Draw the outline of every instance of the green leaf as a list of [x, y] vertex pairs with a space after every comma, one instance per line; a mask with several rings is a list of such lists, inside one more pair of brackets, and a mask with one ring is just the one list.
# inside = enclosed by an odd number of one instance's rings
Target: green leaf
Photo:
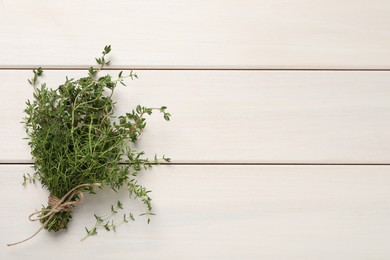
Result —
[[106, 45], [104, 48], [103, 54], [105, 55], [106, 54], [110, 53], [111, 49], [111, 45]]
[[88, 71], [89, 72], [89, 76], [93, 78], [97, 75], [97, 70], [96, 70], [92, 67], [90, 67]]

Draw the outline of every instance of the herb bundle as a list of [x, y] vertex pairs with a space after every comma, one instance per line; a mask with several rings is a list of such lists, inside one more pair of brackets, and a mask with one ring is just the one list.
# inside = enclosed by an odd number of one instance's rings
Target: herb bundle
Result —
[[[144, 215], [148, 216], [153, 215], [149, 190], [137, 183], [136, 177], [142, 169], [146, 169], [162, 161], [169, 162], [169, 158], [156, 156], [151, 160], [144, 157], [144, 152], [133, 150], [132, 145], [137, 141], [146, 125], [145, 115], [150, 115], [155, 111], [161, 112], [165, 120], [170, 121], [170, 115], [164, 106], [157, 108], [144, 107], [139, 105], [131, 111], [119, 117], [114, 117], [115, 103], [112, 98], [113, 94], [118, 85], [125, 85], [124, 80], [127, 78], [134, 79], [139, 77], [132, 71], [125, 76], [122, 70], [116, 78], [108, 75], [98, 77], [99, 71], [111, 62], [105, 57], [111, 50], [111, 46], [105, 46], [101, 58], [95, 58], [100, 67], [96, 68], [91, 67], [88, 71], [88, 76], [78, 79], [72, 79], [66, 78], [65, 82], [56, 89], [48, 88], [45, 83], [38, 86], [38, 79], [43, 73], [41, 68], [33, 70], [34, 76], [28, 81], [34, 88], [34, 99], [26, 102], [26, 116], [24, 121], [34, 163], [35, 174], [24, 176], [24, 183], [38, 181], [50, 191], [49, 205], [31, 215], [29, 220], [39, 220], [43, 225], [37, 233], [44, 228], [50, 231], [58, 231], [67, 228], [69, 222], [72, 217], [72, 208], [82, 202], [84, 192], [95, 193], [96, 188], [110, 188], [116, 191], [123, 187], [129, 191], [130, 195], [141, 200], [146, 208]], [[95, 215], [97, 222], [91, 230], [87, 230], [87, 236], [97, 234], [96, 228], [103, 225], [106, 230], [115, 230], [115, 222], [107, 222], [104, 226], [103, 218]], [[115, 214], [123, 205], [118, 201], [108, 215]], [[130, 219], [134, 219], [132, 214], [125, 214], [122, 223]], [[36, 215], [35, 219], [30, 218]]]

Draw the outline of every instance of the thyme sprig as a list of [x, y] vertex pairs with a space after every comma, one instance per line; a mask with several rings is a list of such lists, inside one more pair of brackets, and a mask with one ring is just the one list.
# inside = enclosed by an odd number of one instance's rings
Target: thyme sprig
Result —
[[107, 231], [112, 231], [116, 232], [116, 228], [122, 224], [127, 223], [131, 220], [134, 221], [135, 219], [132, 213], [124, 214], [121, 220], [116, 222], [112, 219], [109, 218], [116, 214], [120, 211], [118, 210], [123, 210], [123, 205], [119, 200], [115, 206], [112, 205], [110, 211], [100, 216], [94, 215], [96, 221], [94, 226], [93, 227], [89, 229], [85, 226], [86, 234], [81, 240], [82, 241], [83, 241], [89, 237], [98, 234], [97, 228], [102, 227]]
[[[126, 76], [122, 70], [115, 79], [110, 75], [99, 76], [100, 71], [111, 62], [107, 57], [111, 50], [111, 45], [104, 47], [101, 58], [96, 58], [99, 68], [89, 67], [87, 76], [77, 79], [67, 77], [64, 83], [55, 89], [47, 87], [45, 82], [39, 85], [39, 77], [44, 74], [41, 68], [33, 70], [33, 77], [27, 81], [34, 87], [33, 100], [26, 101], [26, 116], [24, 122], [34, 164], [35, 174], [24, 176], [24, 183], [39, 181], [53, 195], [60, 198], [70, 190], [81, 184], [96, 183], [101, 184], [101, 188], [110, 188], [117, 192], [122, 186], [126, 188], [129, 194], [142, 201], [145, 206], [145, 213], [141, 214], [147, 216], [149, 223], [152, 212], [151, 198], [149, 196], [150, 191], [138, 184], [136, 178], [142, 169], [147, 169], [161, 162], [170, 162], [170, 158], [164, 156], [160, 158], [156, 156], [151, 160], [143, 156], [144, 152], [135, 150], [132, 144], [136, 143], [146, 125], [146, 117], [156, 111], [161, 112], [165, 120], [169, 121], [171, 115], [166, 111], [167, 107], [147, 107], [138, 105], [132, 110], [118, 117], [114, 116], [116, 103], [112, 98], [117, 85], [125, 85], [125, 79], [138, 79], [138, 75], [131, 70]], [[61, 211], [56, 213], [45, 227], [50, 231], [56, 231], [66, 229], [72, 216], [72, 211]], [[87, 237], [96, 233], [96, 229], [103, 224], [103, 220], [112, 215], [123, 207], [119, 201], [108, 216], [95, 216], [97, 221], [94, 227], [87, 230]], [[95, 193], [96, 186], [85, 186], [79, 192]], [[114, 230], [118, 223], [108, 222], [102, 226], [107, 230]], [[135, 219], [132, 214], [125, 214], [122, 223]], [[50, 210], [50, 206], [44, 206], [42, 210]], [[42, 217], [41, 222], [45, 223], [46, 219]], [[80, 199], [76, 196], [70, 200]]]

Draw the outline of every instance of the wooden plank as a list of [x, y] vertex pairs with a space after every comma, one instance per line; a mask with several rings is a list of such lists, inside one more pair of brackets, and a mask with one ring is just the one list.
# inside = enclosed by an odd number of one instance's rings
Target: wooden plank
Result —
[[358, 0], [352, 4], [348, 1], [331, 0], [319, 2], [307, 0], [275, 0], [271, 1], [259, 0], [250, 0], [243, 2], [239, 0], [159, 1], [129, 1], [125, 0], [107, 1], [60, 1], [42, 0], [37, 3], [27, 0], [1, 1], [0, 10], [0, 65], [4, 67], [45, 65], [52, 66], [82, 66], [90, 64], [105, 44], [112, 44], [115, 51], [112, 62], [119, 66], [153, 67], [272, 68], [390, 68], [390, 16], [390, 2], [386, 0]]
[[[154, 107], [167, 105], [173, 116], [170, 123], [165, 122], [159, 115], [152, 116], [137, 148], [144, 149], [151, 157], [156, 153], [169, 155], [178, 163], [320, 163], [390, 163], [390, 99], [390, 72], [330, 72], [222, 71], [139, 71], [140, 80], [129, 82], [130, 86], [117, 89], [118, 115], [122, 114], [139, 104]], [[0, 136], [0, 162], [31, 162], [27, 142], [22, 123], [24, 103], [31, 96], [32, 90], [25, 80], [32, 74], [26, 71], [1, 71], [2, 91], [0, 102], [2, 106]], [[62, 83], [66, 74], [70, 77], [79, 77], [86, 74], [80, 71], [46, 71], [46, 75], [49, 86], [55, 87]]]
[[[40, 225], [27, 221], [27, 215], [46, 202], [47, 194], [39, 185], [21, 188], [22, 174], [29, 171], [27, 166], [4, 166], [0, 167], [0, 208], [0, 259], [39, 258], [42, 254], [42, 245], [44, 245], [46, 258], [67, 259], [76, 254], [77, 258], [118, 259], [128, 256], [137, 259], [309, 259], [389, 259], [390, 255], [387, 238], [390, 231], [390, 167], [378, 166], [364, 167], [338, 166], [308, 166], [304, 167], [278, 166], [161, 166], [142, 176], [139, 182], [151, 189], [156, 215], [148, 226], [141, 216], [133, 223], [121, 225], [116, 233], [101, 231], [98, 235], [83, 242], [78, 241], [84, 234], [84, 226], [92, 226], [94, 222], [93, 212], [99, 214], [107, 211], [112, 203], [116, 203], [118, 194], [111, 191], [102, 192], [95, 196], [87, 196], [84, 204], [76, 208], [69, 230], [63, 233], [49, 234], [44, 231], [31, 241], [16, 247], [7, 248], [4, 244], [21, 239], [34, 232]], [[120, 192], [119, 197], [129, 211], [138, 212], [137, 205], [130, 201], [125, 192]]]

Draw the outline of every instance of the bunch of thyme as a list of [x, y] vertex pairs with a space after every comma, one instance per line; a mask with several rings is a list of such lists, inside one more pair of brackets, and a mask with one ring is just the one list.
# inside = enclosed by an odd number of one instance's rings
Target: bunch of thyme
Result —
[[[35, 173], [31, 176], [24, 176], [24, 180], [40, 181], [42, 185], [48, 189], [51, 195], [61, 198], [74, 188], [80, 187], [69, 201], [73, 202], [80, 199], [81, 192], [95, 193], [96, 184], [103, 188], [108, 187], [116, 191], [123, 187], [127, 189], [129, 193], [142, 201], [146, 208], [144, 215], [148, 216], [153, 215], [151, 201], [148, 190], [137, 183], [136, 178], [140, 171], [162, 161], [168, 162], [171, 160], [164, 156], [160, 159], [156, 156], [151, 160], [144, 158], [144, 152], [133, 150], [132, 145], [137, 141], [146, 125], [145, 115], [151, 115], [154, 110], [162, 113], [165, 120], [170, 121], [170, 115], [164, 106], [157, 108], [144, 107], [139, 105], [131, 111], [119, 117], [114, 117], [115, 103], [112, 98], [113, 94], [118, 85], [123, 85], [126, 78], [134, 79], [138, 76], [132, 71], [125, 76], [122, 70], [116, 78], [108, 75], [98, 77], [99, 71], [111, 62], [105, 56], [112, 50], [110, 45], [105, 47], [102, 53], [102, 57], [96, 59], [99, 68], [89, 68], [88, 76], [78, 79], [72, 79], [66, 78], [65, 83], [54, 89], [48, 88], [45, 83], [38, 86], [38, 78], [44, 73], [41, 68], [33, 70], [34, 76], [28, 81], [34, 88], [33, 100], [26, 102], [26, 116], [24, 121], [34, 163]], [[56, 231], [66, 229], [72, 216], [72, 210], [63, 210], [56, 212], [49, 220], [46, 216], [39, 219], [48, 231]], [[110, 231], [114, 227], [113, 223], [106, 223], [105, 229]], [[42, 214], [51, 210], [51, 206], [46, 206], [41, 209]], [[96, 233], [96, 228], [92, 232], [87, 229], [87, 236]], [[134, 219], [131, 214], [123, 220]], [[95, 216], [99, 223], [102, 218]], [[116, 212], [113, 206], [111, 211]], [[122, 205], [118, 202], [117, 207]]]

